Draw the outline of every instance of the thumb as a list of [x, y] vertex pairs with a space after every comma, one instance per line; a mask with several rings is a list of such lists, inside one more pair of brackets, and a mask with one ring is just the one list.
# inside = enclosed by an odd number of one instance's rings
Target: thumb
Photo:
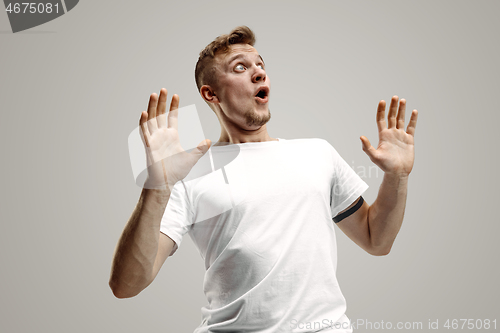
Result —
[[373, 160], [375, 153], [376, 149], [372, 146], [370, 142], [365, 136], [361, 136], [360, 139], [362, 143], [362, 148], [364, 152], [368, 155], [371, 160]]
[[199, 144], [191, 153], [195, 155], [199, 155], [196, 157], [200, 158], [208, 151], [211, 146], [211, 140], [207, 139], [204, 140], [199, 143]]

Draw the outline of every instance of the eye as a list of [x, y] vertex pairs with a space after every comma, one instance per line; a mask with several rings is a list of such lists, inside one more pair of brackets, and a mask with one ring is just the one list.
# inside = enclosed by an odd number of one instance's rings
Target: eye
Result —
[[257, 66], [264, 70], [265, 69], [263, 64], [260, 64], [258, 65]]
[[239, 65], [236, 65], [235, 69], [239, 71], [243, 71], [245, 68], [246, 67], [242, 64], [237, 64]]

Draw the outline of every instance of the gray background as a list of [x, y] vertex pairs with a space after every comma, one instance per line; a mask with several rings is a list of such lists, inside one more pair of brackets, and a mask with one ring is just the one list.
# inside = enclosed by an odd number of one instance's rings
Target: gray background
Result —
[[[339, 254], [338, 279], [348, 303], [347, 315], [354, 320], [409, 322], [443, 321], [454, 318], [499, 320], [498, 217], [498, 170], [499, 83], [499, 1], [242, 1], [81, 1], [71, 12], [49, 23], [18, 34], [12, 34], [5, 12], [0, 13], [0, 82], [2, 167], [0, 252], [2, 269], [0, 332], [192, 332], [199, 323], [205, 299], [202, 290], [204, 265], [189, 237], [185, 237], [179, 251], [167, 260], [156, 280], [137, 297], [121, 300], [114, 298], [107, 284], [115, 244], [139, 197], [140, 189], [134, 184], [128, 155], [127, 136], [138, 123], [140, 112], [146, 108], [149, 94], [164, 87], [181, 96], [181, 105], [197, 104], [206, 137], [215, 142], [221, 132], [217, 119], [197, 94], [193, 72], [199, 51], [215, 37], [243, 23], [253, 29], [257, 37], [256, 47], [265, 60], [272, 84], [270, 136], [288, 139], [315, 137], [326, 138], [357, 171], [373, 165], [362, 150], [359, 136], [366, 135], [375, 146], [378, 141], [375, 117], [377, 103], [396, 95], [407, 100], [408, 109], [420, 111], [416, 135], [416, 161], [410, 179], [405, 221], [391, 253], [384, 257], [370, 257], [338, 230]], [[371, 186], [364, 197], [372, 204], [383, 174], [373, 172], [362, 177]]]

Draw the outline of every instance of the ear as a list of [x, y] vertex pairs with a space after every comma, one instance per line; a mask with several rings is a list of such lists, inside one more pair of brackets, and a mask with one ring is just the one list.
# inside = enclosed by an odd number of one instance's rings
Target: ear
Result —
[[209, 103], [219, 103], [218, 97], [216, 96], [215, 92], [210, 85], [203, 85], [200, 89], [200, 93], [203, 99]]

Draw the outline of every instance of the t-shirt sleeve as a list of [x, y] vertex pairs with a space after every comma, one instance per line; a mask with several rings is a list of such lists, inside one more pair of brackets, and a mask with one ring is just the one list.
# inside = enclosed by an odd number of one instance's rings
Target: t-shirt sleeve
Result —
[[172, 239], [175, 243], [174, 247], [169, 256], [173, 255], [180, 245], [183, 237], [189, 230], [192, 223], [192, 211], [185, 184], [183, 181], [178, 181], [174, 186], [172, 190], [163, 216], [161, 222], [160, 231]]
[[333, 177], [331, 189], [331, 202], [330, 202], [332, 218], [333, 218], [348, 207], [360, 196], [368, 189], [368, 186], [356, 173], [338, 153], [331, 144], [328, 143], [329, 148], [333, 161]]

